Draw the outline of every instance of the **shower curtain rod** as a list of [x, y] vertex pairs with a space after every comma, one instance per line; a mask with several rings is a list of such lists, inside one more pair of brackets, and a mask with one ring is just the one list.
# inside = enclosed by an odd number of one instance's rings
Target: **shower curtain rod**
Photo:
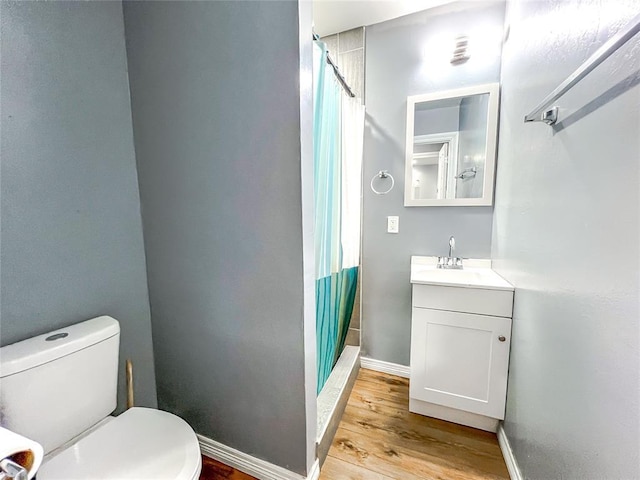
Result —
[[[355, 93], [353, 92], [351, 88], [346, 81], [344, 77], [337, 66], [327, 52], [327, 62], [332, 68], [335, 75], [342, 87], [345, 91], [351, 98], [356, 97]], [[317, 41], [321, 41], [320, 37], [317, 34], [313, 33], [313, 40]]]

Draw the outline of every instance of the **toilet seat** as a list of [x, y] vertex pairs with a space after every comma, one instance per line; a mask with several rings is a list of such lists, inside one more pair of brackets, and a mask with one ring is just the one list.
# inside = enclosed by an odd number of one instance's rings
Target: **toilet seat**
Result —
[[37, 474], [38, 480], [148, 480], [198, 480], [201, 468], [201, 455], [197, 438], [190, 426], [183, 420], [172, 414], [158, 410], [139, 407], [130, 409], [94, 431], [43, 463]]

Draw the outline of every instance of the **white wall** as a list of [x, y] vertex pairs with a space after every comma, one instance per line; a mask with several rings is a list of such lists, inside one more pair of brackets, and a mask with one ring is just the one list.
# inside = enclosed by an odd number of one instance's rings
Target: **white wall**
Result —
[[638, 35], [560, 100], [560, 121], [553, 128], [541, 123], [523, 124], [523, 117], [603, 43], [638, 12], [638, 0], [568, 2], [551, 0], [543, 1], [510, 1], [508, 11], [510, 34], [503, 53], [501, 122], [492, 254], [496, 270], [516, 286], [505, 429], [525, 479], [628, 480], [640, 478], [640, 368], [639, 193], [640, 165], [640, 39]]

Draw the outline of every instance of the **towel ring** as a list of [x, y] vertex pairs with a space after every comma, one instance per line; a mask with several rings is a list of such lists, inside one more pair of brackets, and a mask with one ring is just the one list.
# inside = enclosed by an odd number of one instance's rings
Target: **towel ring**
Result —
[[[392, 175], [386, 170], [381, 170], [373, 177], [370, 183], [370, 186], [373, 192], [378, 195], [384, 195], [388, 193], [393, 189], [395, 181]], [[382, 178], [380, 179], [391, 178], [391, 184], [389, 188], [385, 191], [379, 191], [374, 188], [374, 182], [376, 178]]]

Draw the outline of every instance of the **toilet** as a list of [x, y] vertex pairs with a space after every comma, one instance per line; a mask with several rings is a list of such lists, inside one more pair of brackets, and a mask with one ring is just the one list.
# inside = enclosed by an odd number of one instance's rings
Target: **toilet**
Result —
[[136, 406], [117, 416], [111, 416], [116, 407], [120, 327], [116, 320], [106, 315], [0, 348], [0, 426], [41, 443], [45, 453], [44, 461], [37, 473], [37, 480], [103, 479], [108, 480], [198, 480], [201, 469], [201, 455], [196, 434], [184, 420], [168, 412]]

